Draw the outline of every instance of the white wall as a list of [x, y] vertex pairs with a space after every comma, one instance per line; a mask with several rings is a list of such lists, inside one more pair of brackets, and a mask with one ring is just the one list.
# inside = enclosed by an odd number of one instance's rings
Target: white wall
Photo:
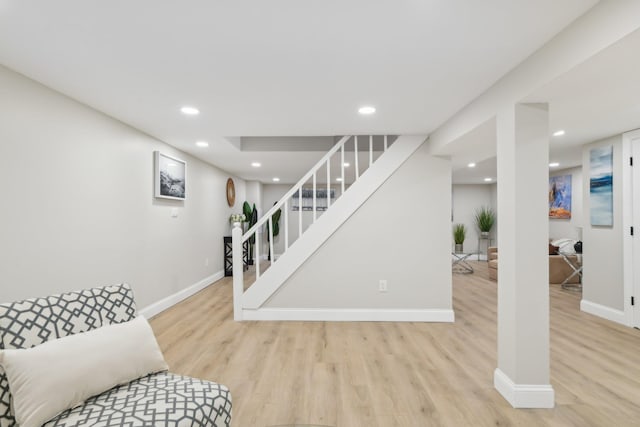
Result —
[[279, 201], [282, 196], [293, 187], [289, 184], [263, 184], [263, 201], [262, 212], [265, 212], [271, 208], [275, 202]]
[[[584, 146], [583, 153], [583, 203], [584, 207], [583, 236], [583, 289], [582, 294], [583, 300], [618, 310], [624, 310], [623, 261], [622, 193], [622, 135], [616, 136]], [[590, 151], [593, 147], [613, 145], [613, 227], [590, 226], [589, 178], [590, 174]]]
[[[241, 209], [237, 202], [235, 208], [228, 208], [224, 186], [229, 175], [128, 126], [0, 66], [0, 174], [3, 184], [3, 202], [0, 211], [0, 302], [128, 281], [133, 287], [139, 307], [144, 307], [222, 271], [222, 236], [230, 232], [229, 215]], [[153, 150], [159, 150], [187, 161], [187, 198], [185, 202], [155, 199], [153, 195]], [[245, 182], [234, 177], [238, 202], [245, 199]], [[179, 213], [175, 219], [170, 215], [173, 208]]]
[[[466, 226], [467, 232], [464, 244], [464, 252], [476, 252], [478, 249], [478, 238], [480, 233], [475, 223], [475, 212], [483, 206], [492, 208], [497, 213], [495, 208], [496, 202], [494, 196], [495, 188], [495, 184], [456, 184], [452, 186], [453, 208], [453, 224], [461, 223]], [[490, 233], [490, 237], [492, 239], [492, 245], [496, 246], [495, 234], [497, 227], [495, 224]], [[486, 254], [487, 241], [481, 241], [480, 253]], [[453, 249], [454, 242], [452, 232], [451, 235], [451, 248]]]
[[[263, 184], [258, 181], [247, 181], [246, 184], [246, 200], [252, 207], [254, 203], [258, 212], [258, 218], [262, 214], [263, 194]], [[244, 199], [239, 202], [240, 208], [238, 212], [242, 212], [242, 206], [245, 201]]]
[[569, 219], [563, 219], [549, 218], [549, 237], [553, 240], [563, 238], [570, 238], [576, 240], [581, 240], [581, 233], [578, 227], [582, 227], [583, 223], [583, 188], [582, 167], [577, 167], [550, 172], [549, 176], [556, 176], [571, 175], [572, 187], [572, 217]]
[[497, 202], [497, 188], [498, 184], [494, 183], [490, 185], [491, 190], [491, 207], [496, 214], [496, 218], [493, 229], [490, 234], [494, 239], [494, 244], [497, 245], [498, 237], [498, 225], [499, 219], [497, 215], [498, 211]]
[[[291, 189], [292, 185], [288, 184], [263, 184], [263, 197], [262, 201], [261, 214], [265, 213], [272, 208], [274, 203], [280, 200], [285, 193]], [[274, 238], [274, 250], [276, 257], [284, 252], [284, 213], [282, 211], [280, 225], [280, 234]], [[289, 215], [291, 216], [289, 226], [290, 244], [295, 240], [298, 234], [298, 212], [289, 211]], [[262, 247], [260, 253], [266, 256], [268, 252], [266, 233], [261, 236]], [[303, 212], [303, 227], [306, 228], [310, 222], [310, 212]]]
[[[265, 307], [277, 308], [394, 309], [452, 309], [450, 243], [451, 169], [449, 161], [430, 156], [428, 144], [424, 144], [309, 258], [266, 303]], [[381, 293], [378, 289], [380, 279], [388, 279], [388, 293]], [[416, 215], [420, 215], [421, 221], [415, 221]]]

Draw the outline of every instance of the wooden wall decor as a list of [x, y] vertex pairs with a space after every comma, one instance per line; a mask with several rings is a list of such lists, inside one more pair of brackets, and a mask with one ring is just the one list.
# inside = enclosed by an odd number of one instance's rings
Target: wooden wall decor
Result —
[[228, 178], [226, 185], [226, 194], [227, 200], [229, 207], [233, 207], [235, 203], [235, 189], [234, 182], [232, 178]]

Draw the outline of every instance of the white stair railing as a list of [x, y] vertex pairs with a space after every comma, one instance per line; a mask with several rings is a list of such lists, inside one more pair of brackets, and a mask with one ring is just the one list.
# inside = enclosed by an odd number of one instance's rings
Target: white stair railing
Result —
[[[243, 234], [239, 225], [232, 230], [233, 285], [234, 305], [234, 316], [237, 320], [241, 320], [242, 298], [244, 291], [244, 275], [242, 249], [244, 243], [255, 235], [254, 251], [255, 267], [255, 282], [261, 277], [260, 254], [262, 243], [262, 230], [266, 226], [268, 235], [269, 267], [277, 261], [274, 251], [273, 220], [273, 214], [282, 209], [282, 217], [283, 223], [280, 229], [284, 228], [284, 253], [288, 252], [290, 245], [289, 222], [291, 218], [289, 214], [290, 205], [297, 199], [298, 215], [298, 231], [296, 239], [300, 238], [306, 230], [303, 226], [303, 188], [311, 180], [312, 204], [308, 207], [313, 211], [310, 224], [307, 228], [314, 224], [318, 218], [319, 201], [325, 204], [324, 210], [329, 209], [332, 203], [331, 197], [332, 189], [331, 161], [340, 150], [339, 160], [340, 172], [334, 179], [340, 183], [340, 196], [344, 195], [346, 179], [345, 168], [350, 167], [351, 163], [345, 163], [345, 147], [348, 141], [353, 142], [353, 151], [354, 183], [366, 170], [360, 171], [359, 152], [358, 142], [363, 140], [363, 136], [354, 135], [342, 137], [280, 200], [267, 212], [259, 219], [257, 223]], [[368, 139], [368, 150], [362, 153], [368, 155], [368, 163], [367, 170], [374, 162], [374, 136], [370, 135]], [[318, 189], [323, 186], [318, 184], [318, 179], [324, 172], [322, 168], [326, 168], [326, 195], [321, 198], [327, 200], [318, 200]], [[391, 142], [387, 135], [383, 135], [379, 144], [379, 152], [385, 152]]]

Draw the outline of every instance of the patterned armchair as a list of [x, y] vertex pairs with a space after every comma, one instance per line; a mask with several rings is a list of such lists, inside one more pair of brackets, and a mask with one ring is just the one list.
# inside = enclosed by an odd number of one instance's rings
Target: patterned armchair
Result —
[[[150, 426], [183, 427], [210, 426], [214, 427], [231, 426], [231, 396], [229, 390], [223, 385], [161, 371], [114, 388], [87, 400], [80, 406], [67, 410], [46, 423], [45, 427], [62, 426], [125, 426], [129, 427]], [[129, 321], [136, 316], [136, 309], [131, 288], [126, 284], [121, 284], [4, 304], [0, 304], [0, 349], [16, 349], [29, 348], [51, 340], [98, 328], [105, 325]], [[11, 397], [5, 373], [0, 366], [0, 427], [12, 427], [17, 426], [10, 409]]]

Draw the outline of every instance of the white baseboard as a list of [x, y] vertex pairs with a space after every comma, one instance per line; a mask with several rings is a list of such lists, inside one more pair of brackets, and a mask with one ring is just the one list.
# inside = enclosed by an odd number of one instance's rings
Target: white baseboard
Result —
[[612, 321], [618, 323], [629, 326], [624, 311], [619, 310], [615, 309], [599, 304], [595, 303], [582, 299], [580, 303], [580, 307], [581, 311]]
[[166, 297], [139, 310], [139, 314], [148, 319], [175, 305], [224, 277], [224, 271], [221, 271], [207, 277], [192, 285], [173, 294]]
[[261, 308], [256, 310], [244, 309], [242, 316], [243, 320], [293, 321], [383, 321], [406, 322], [454, 322], [454, 311], [450, 309], [301, 309], [279, 308]]
[[314, 222], [313, 227], [309, 227], [301, 237], [294, 242], [295, 250], [291, 249], [282, 254], [279, 261], [275, 263], [260, 276], [259, 285], [249, 287], [244, 293], [242, 305], [248, 309], [260, 310], [267, 300], [276, 293], [279, 288], [337, 231], [371, 196], [391, 176], [426, 142], [426, 135], [401, 135], [377, 161], [354, 183], [349, 187], [349, 191], [332, 203], [331, 208], [326, 211]]
[[494, 372], [494, 386], [507, 401], [515, 408], [554, 408], [555, 392], [550, 384], [543, 385], [529, 384], [516, 384], [503, 372], [497, 368]]

